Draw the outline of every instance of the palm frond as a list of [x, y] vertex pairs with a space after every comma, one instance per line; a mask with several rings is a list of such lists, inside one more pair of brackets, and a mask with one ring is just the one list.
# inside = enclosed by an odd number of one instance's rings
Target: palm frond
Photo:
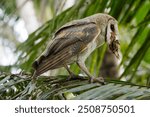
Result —
[[38, 78], [36, 82], [31, 81], [31, 80], [28, 75], [6, 75], [4, 74], [0, 76], [0, 99], [35, 99], [39, 100], [52, 99], [60, 99], [67, 100], [65, 99], [81, 100], [85, 99], [83, 100], [91, 99], [89, 100], [108, 99], [150, 99], [150, 88], [143, 86], [136, 85], [129, 83], [121, 81], [115, 80], [106, 80], [106, 85], [104, 85], [97, 83], [89, 84], [87, 78], [80, 79], [76, 78], [78, 79], [67, 80], [67, 76], [46, 77], [42, 77]]

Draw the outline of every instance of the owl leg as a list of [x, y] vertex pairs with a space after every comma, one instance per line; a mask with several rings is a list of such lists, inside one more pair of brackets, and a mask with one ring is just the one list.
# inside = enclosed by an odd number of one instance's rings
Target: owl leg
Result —
[[102, 77], [94, 78], [95, 77], [91, 75], [84, 62], [80, 61], [78, 61], [77, 64], [79, 67], [90, 79], [89, 78], [90, 83], [99, 82], [99, 83], [103, 83], [104, 85], [104, 79]]
[[69, 69], [68, 65], [65, 64], [64, 66], [68, 72], [70, 76], [69, 76], [68, 80], [77, 78], [80, 78], [76, 75]]
[[70, 77], [74, 77], [75, 75], [69, 68], [67, 65], [64, 65], [64, 66], [68, 72], [70, 76]]
[[35, 81], [37, 77], [36, 71], [34, 71], [33, 75], [31, 77], [33, 81]]

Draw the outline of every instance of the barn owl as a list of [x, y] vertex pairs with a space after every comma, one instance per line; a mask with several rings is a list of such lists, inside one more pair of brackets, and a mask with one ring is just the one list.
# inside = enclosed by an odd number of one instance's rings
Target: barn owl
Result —
[[55, 33], [51, 41], [44, 52], [42, 54], [39, 58], [37, 58], [33, 64], [33, 67], [35, 70], [33, 77], [35, 78], [45, 72], [49, 70], [51, 70], [56, 69], [64, 66], [70, 75], [70, 77], [74, 77], [75, 76], [68, 66], [69, 65], [75, 62], [84, 73], [89, 77], [89, 81], [92, 82], [104, 82], [104, 79], [101, 77], [97, 78], [92, 75], [87, 68], [85, 64], [85, 61], [90, 54], [97, 48], [104, 44], [105, 43], [107, 43], [108, 47], [117, 58], [119, 57], [118, 50], [119, 46], [118, 35], [118, 25], [116, 20], [111, 16], [106, 14], [100, 13], [81, 19], [77, 20], [70, 21], [72, 22], [67, 23], [58, 29]]

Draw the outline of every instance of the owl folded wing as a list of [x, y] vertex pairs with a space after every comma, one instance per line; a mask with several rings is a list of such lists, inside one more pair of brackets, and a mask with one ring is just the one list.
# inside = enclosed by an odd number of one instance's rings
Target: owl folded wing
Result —
[[100, 32], [100, 31], [97, 26], [94, 22], [79, 22], [75, 23], [75, 22], [72, 24], [64, 26], [57, 31], [52, 41], [44, 53], [33, 63], [33, 67], [36, 71], [36, 75], [39, 75], [49, 70], [54, 69], [58, 67], [63, 66], [66, 61], [72, 57], [77, 55], [87, 48], [88, 43], [89, 43], [94, 39], [95, 39]]

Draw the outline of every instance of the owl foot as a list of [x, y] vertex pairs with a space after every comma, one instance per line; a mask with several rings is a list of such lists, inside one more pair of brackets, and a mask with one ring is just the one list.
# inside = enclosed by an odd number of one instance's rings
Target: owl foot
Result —
[[104, 82], [104, 78], [103, 77], [99, 77], [97, 78], [92, 78], [90, 79], [90, 83], [100, 83], [104, 85], [105, 84], [107, 83]]
[[71, 80], [80, 79], [84, 79], [82, 78], [84, 77], [80, 76], [74, 74], [70, 74], [70, 75], [67, 79], [67, 80]]

